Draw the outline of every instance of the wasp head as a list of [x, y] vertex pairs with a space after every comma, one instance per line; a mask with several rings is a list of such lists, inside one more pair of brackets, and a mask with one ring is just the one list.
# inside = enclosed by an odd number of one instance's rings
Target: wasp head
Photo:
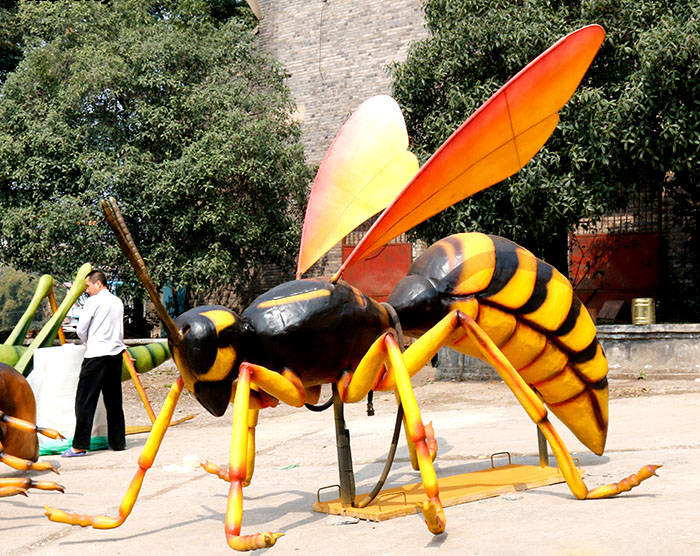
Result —
[[233, 383], [238, 375], [238, 367], [242, 360], [240, 354], [244, 330], [241, 320], [233, 311], [221, 306], [203, 306], [189, 310], [178, 317], [175, 322], [178, 332], [177, 341], [169, 340], [170, 349], [179, 371], [187, 388], [207, 411], [216, 416], [223, 415], [230, 401]]

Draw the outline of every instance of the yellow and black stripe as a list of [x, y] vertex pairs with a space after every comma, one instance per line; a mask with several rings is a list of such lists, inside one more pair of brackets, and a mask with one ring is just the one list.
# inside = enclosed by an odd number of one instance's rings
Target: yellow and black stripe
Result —
[[[590, 316], [576, 296], [568, 280], [552, 266], [538, 259], [527, 250], [504, 238], [477, 233], [452, 235], [434, 244], [414, 262], [403, 285], [399, 284], [388, 300], [396, 307], [401, 321], [411, 324], [403, 330], [409, 334], [427, 330], [446, 314], [456, 309], [470, 315], [492, 339], [531, 387], [540, 394], [547, 405], [594, 453], [603, 453], [607, 428], [607, 363]], [[477, 357], [482, 354], [467, 336], [450, 346], [461, 352]]]

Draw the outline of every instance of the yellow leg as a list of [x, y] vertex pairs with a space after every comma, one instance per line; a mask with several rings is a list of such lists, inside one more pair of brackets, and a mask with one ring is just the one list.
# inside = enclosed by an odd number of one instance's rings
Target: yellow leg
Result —
[[126, 350], [123, 353], [123, 359], [139, 396], [152, 424], [156, 421], [156, 417], [149, 400], [133, 362], [134, 361]]
[[410, 375], [404, 362], [399, 348], [393, 336], [387, 336], [386, 341], [390, 364], [394, 372], [394, 377], [397, 391], [404, 409], [406, 428], [416, 448], [416, 453], [423, 484], [428, 500], [423, 503], [423, 514], [430, 531], [436, 534], [444, 532], [446, 521], [439, 495], [437, 479], [433, 464], [428, 441], [410, 380]]
[[[244, 487], [249, 485], [252, 480], [255, 460], [255, 429], [257, 425], [259, 409], [249, 408], [247, 421], [248, 425], [248, 444], [247, 453], [246, 476], [243, 482]], [[208, 472], [215, 475], [224, 481], [229, 482], [229, 467], [221, 467], [210, 461], [206, 461], [201, 464], [204, 469]]]
[[110, 529], [120, 526], [127, 518], [134, 506], [147, 471], [152, 466], [161, 443], [166, 432], [178, 400], [183, 388], [183, 379], [179, 376], [171, 388], [138, 460], [139, 468], [135, 474], [126, 492], [119, 509], [118, 517], [102, 516], [93, 516], [75, 513], [70, 514], [62, 510], [46, 507], [45, 515], [52, 521], [82, 526], [82, 527], [91, 526], [96, 529]]
[[545, 405], [520, 376], [512, 365], [495, 344], [470, 316], [459, 313], [459, 320], [467, 333], [471, 335], [484, 357], [496, 370], [515, 395], [527, 413], [542, 431], [551, 447], [560, 469], [572, 493], [579, 499], [594, 499], [611, 497], [629, 490], [654, 475], [660, 465], [646, 465], [637, 472], [618, 482], [595, 488], [589, 491], [575, 465], [564, 443], [549, 420]]
[[[389, 389], [394, 387], [393, 369], [385, 370], [385, 363], [387, 359], [386, 338], [391, 334], [387, 333], [379, 337], [371, 346], [354, 371], [344, 373], [337, 385], [340, 396], [344, 403], [355, 403], [365, 398], [371, 389], [377, 386], [381, 389]], [[403, 423], [411, 462], [413, 470], [419, 470], [418, 462], [415, 445], [411, 439], [406, 423], [406, 417], [404, 413]], [[400, 403], [399, 396], [396, 392], [397, 403]]]
[[[64, 437], [58, 432], [52, 429], [39, 427], [29, 421], [9, 416], [0, 410], [0, 420], [10, 428], [31, 433], [37, 433], [55, 439], [63, 439]], [[13, 468], [19, 470], [50, 471], [58, 474], [58, 472], [49, 462], [34, 462], [4, 453], [3, 446], [0, 442], [0, 461]]]
[[33, 488], [43, 490], [49, 490], [58, 491], [63, 493], [65, 490], [63, 486], [51, 481], [36, 481], [26, 478], [0, 478], [0, 497], [9, 496], [20, 494], [26, 495], [28, 489]]
[[262, 366], [249, 363], [244, 363], [249, 371], [251, 380], [259, 389], [273, 396], [283, 402], [294, 407], [300, 407], [304, 405], [305, 401], [305, 390], [298, 376], [292, 371], [287, 369], [280, 373], [270, 370]]
[[[416, 451], [416, 447], [412, 440], [408, 430], [405, 414], [404, 413], [403, 422], [405, 435], [409, 452], [409, 456], [413, 470], [419, 470], [419, 466]], [[426, 440], [431, 457], [431, 461], [434, 461], [437, 455], [437, 442], [435, 438], [432, 422], [431, 422], [424, 426], [426, 438]], [[395, 392], [397, 401], [400, 405], [400, 400], [397, 392]]]
[[231, 440], [229, 466], [229, 477], [230, 485], [225, 520], [225, 534], [228, 545], [235, 550], [243, 551], [271, 547], [282, 534], [269, 532], [240, 536], [243, 511], [243, 483], [247, 475], [246, 469], [248, 458], [247, 452], [249, 444], [248, 429], [249, 404], [252, 368], [257, 367], [248, 363], [244, 363], [240, 366], [234, 402], [233, 424]]
[[243, 483], [244, 487], [250, 485], [254, 471], [256, 448], [255, 441], [255, 432], [258, 420], [259, 409], [249, 409], [247, 423], [248, 427], [247, 434], [248, 432], [247, 455], [246, 476]]
[[413, 376], [422, 369], [443, 346], [449, 345], [460, 336], [464, 333], [461, 329], [458, 317], [456, 311], [449, 314], [440, 321], [432, 328], [423, 334], [407, 347], [403, 355], [407, 367], [411, 376]]
[[[434, 451], [434, 435], [430, 439], [421, 420], [420, 414], [410, 380], [410, 372], [405, 363], [399, 347], [394, 337], [388, 332], [376, 340], [358, 365], [354, 373], [345, 373], [338, 383], [338, 391], [344, 403], [356, 402], [364, 398], [372, 387], [381, 386], [384, 390], [393, 387], [404, 410], [404, 423], [410, 450], [414, 450], [417, 467], [420, 471], [423, 483], [428, 499], [423, 506], [424, 517], [431, 532], [438, 534], [444, 531], [446, 521], [439, 497], [437, 480], [433, 464]], [[432, 435], [432, 426], [428, 432]], [[389, 368], [384, 373], [386, 364]]]
[[[415, 470], [419, 470], [419, 468], [415, 445], [412, 440], [408, 431], [405, 414], [404, 413], [403, 421], [403, 425], [409, 453], [409, 457], [411, 462], [412, 468]], [[397, 404], [400, 404], [400, 398], [396, 390], [395, 393]]]
[[367, 352], [358, 365], [353, 373], [345, 373], [337, 385], [339, 394], [344, 403], [355, 403], [365, 398], [376, 382], [378, 378], [384, 370], [384, 364], [387, 360], [386, 339], [391, 334], [387, 333], [379, 337], [370, 347]]
[[[411, 377], [418, 373], [443, 346], [450, 345], [457, 336], [461, 336], [465, 333], [461, 328], [456, 311], [446, 316], [431, 329], [422, 335], [403, 352], [403, 359], [408, 372]], [[374, 385], [374, 389], [380, 391], [390, 390], [394, 388], [394, 374], [393, 369], [389, 368], [379, 381]]]

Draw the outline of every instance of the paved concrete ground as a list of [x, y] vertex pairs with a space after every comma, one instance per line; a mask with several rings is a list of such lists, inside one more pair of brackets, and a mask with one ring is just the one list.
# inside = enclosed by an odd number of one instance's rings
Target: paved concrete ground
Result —
[[[432, 536], [417, 515], [381, 522], [345, 523], [345, 519], [311, 512], [317, 488], [338, 482], [332, 412], [317, 414], [285, 407], [262, 412], [258, 432], [258, 460], [253, 484], [245, 490], [244, 533], [272, 530], [286, 533], [273, 548], [260, 552], [272, 555], [380, 555], [435, 554], [573, 556], [700, 554], [700, 426], [700, 392], [610, 400], [611, 423], [605, 456], [590, 455], [563, 426], [558, 427], [571, 452], [581, 460], [589, 487], [619, 480], [648, 463], [663, 463], [659, 478], [652, 478], [633, 491], [610, 500], [577, 501], [563, 483], [447, 508], [447, 534]], [[66, 486], [66, 494], [33, 492], [29, 496], [0, 499], [0, 553], [6, 556], [178, 554], [229, 555], [222, 530], [228, 485], [199, 469], [191, 470], [183, 462], [192, 454], [223, 464], [227, 461], [231, 411], [219, 420], [203, 415], [169, 431], [130, 518], [117, 530], [99, 531], [50, 523], [43, 515], [43, 504], [83, 513], [115, 513], [134, 470], [145, 435], [129, 436], [127, 452], [97, 452], [80, 459], [45, 458], [60, 468], [59, 482]], [[469, 397], [470, 383], [433, 383], [415, 389], [426, 421], [433, 420], [439, 443], [438, 476], [485, 468], [491, 453], [508, 449], [517, 463], [537, 463], [536, 436], [522, 409], [505, 394], [498, 403], [471, 401], [467, 407], [458, 400]], [[381, 471], [393, 426], [393, 397], [384, 395], [377, 400], [377, 416], [365, 417], [363, 403], [346, 408], [359, 493], [370, 489]], [[417, 482], [418, 474], [411, 469], [403, 440], [387, 486]], [[499, 383], [493, 390], [499, 392], [506, 388]]]

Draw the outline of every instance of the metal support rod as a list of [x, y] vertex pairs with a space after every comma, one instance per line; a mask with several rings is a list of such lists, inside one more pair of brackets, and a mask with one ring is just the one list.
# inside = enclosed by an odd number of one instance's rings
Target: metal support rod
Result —
[[548, 467], [548, 447], [546, 439], [539, 427], [537, 427], [538, 450], [539, 452], [540, 467]]
[[336, 440], [338, 459], [341, 504], [343, 507], [352, 506], [355, 498], [355, 483], [353, 469], [349, 432], [345, 425], [343, 406], [344, 405], [337, 390], [335, 382], [332, 386], [333, 390], [333, 402], [335, 422]]
[[394, 460], [395, 454], [397, 447], [404, 413], [402, 405], [399, 403], [397, 411], [397, 415], [391, 444], [385, 465], [379, 480], [371, 492], [363, 499], [358, 503], [353, 505], [354, 507], [363, 508], [369, 505], [376, 497], [385, 483]]

